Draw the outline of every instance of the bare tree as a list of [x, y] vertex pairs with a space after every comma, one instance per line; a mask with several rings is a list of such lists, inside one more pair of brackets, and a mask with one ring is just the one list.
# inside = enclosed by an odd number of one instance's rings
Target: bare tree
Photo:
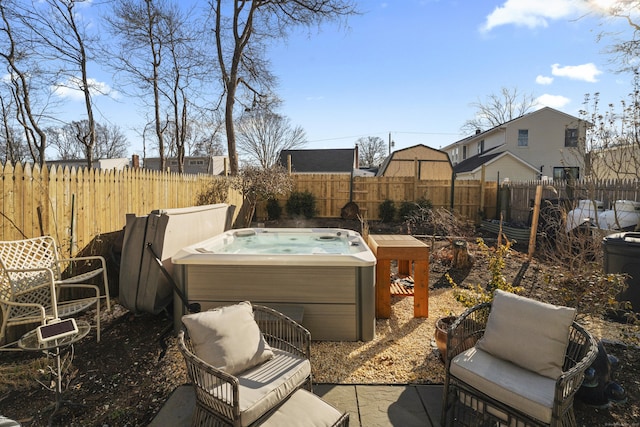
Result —
[[164, 170], [166, 166], [164, 135], [166, 127], [162, 125], [167, 123], [162, 114], [160, 83], [161, 67], [163, 63], [163, 44], [166, 39], [166, 27], [165, 18], [167, 3], [163, 0], [117, 0], [113, 2], [112, 13], [105, 18], [114, 41], [112, 45], [115, 51], [111, 53], [110, 63], [116, 70], [128, 77], [130, 83], [134, 84], [146, 95], [150, 89], [152, 94], [153, 116], [153, 122], [160, 160], [160, 169]]
[[358, 149], [359, 162], [360, 166], [373, 167], [379, 166], [386, 157], [387, 150], [387, 146], [385, 142], [382, 138], [369, 136], [370, 137], [361, 137], [356, 142]]
[[96, 122], [96, 140], [95, 157], [102, 159], [127, 157], [127, 154], [129, 146], [129, 141], [119, 126], [112, 124], [107, 126]]
[[250, 163], [256, 163], [266, 170], [276, 164], [281, 151], [302, 147], [306, 144], [306, 133], [300, 126], [292, 126], [288, 118], [272, 112], [258, 112], [244, 117], [237, 125], [237, 140], [238, 150], [244, 154], [250, 159]]
[[201, 14], [196, 14], [194, 10], [181, 9], [180, 3], [167, 0], [117, 0], [114, 7], [114, 17], [107, 18], [111, 32], [118, 38], [119, 46], [115, 55], [115, 70], [128, 78], [124, 81], [123, 90], [134, 86], [144, 99], [152, 99], [153, 117], [149, 121], [154, 127], [161, 169], [166, 169], [166, 157], [177, 157], [179, 173], [184, 170], [184, 156], [192, 139], [190, 123], [203, 115], [202, 106], [211, 104], [211, 80], [215, 76], [214, 64], [203, 52], [205, 46], [209, 46], [206, 23], [199, 21]]
[[166, 8], [165, 22], [166, 32], [166, 39], [163, 45], [166, 52], [168, 66], [162, 68], [160, 90], [167, 100], [168, 108], [167, 116], [170, 123], [171, 152], [178, 162], [178, 170], [181, 174], [184, 170], [184, 159], [187, 147], [193, 138], [192, 132], [193, 128], [190, 123], [202, 115], [201, 108], [196, 101], [204, 99], [202, 94], [207, 92], [211, 77], [215, 72], [211, 68], [211, 61], [207, 61], [205, 54], [202, 50], [206, 43], [207, 35], [201, 30], [201, 25], [193, 25], [193, 20], [189, 13], [184, 12], [174, 5]]
[[233, 176], [238, 173], [238, 159], [234, 118], [235, 107], [238, 100], [246, 108], [251, 108], [253, 104], [259, 104], [268, 99], [268, 94], [276, 82], [268, 69], [268, 62], [265, 55], [267, 41], [276, 38], [284, 38], [289, 30], [300, 25], [309, 27], [327, 22], [341, 19], [357, 13], [352, 0], [301, 0], [289, 2], [276, 2], [269, 0], [256, 0], [252, 1], [240, 0], [227, 1], [219, 0], [208, 0], [215, 20], [215, 31], [217, 60], [220, 69], [225, 101], [225, 124], [230, 171]]
[[597, 40], [611, 39], [612, 43], [608, 48], [608, 53], [613, 56], [612, 62], [617, 63], [620, 72], [630, 72], [635, 73], [638, 69], [637, 59], [640, 55], [640, 24], [638, 23], [637, 12], [640, 8], [640, 1], [636, 0], [628, 0], [624, 1], [611, 2], [606, 10], [604, 10], [605, 19], [622, 19], [626, 21], [632, 31], [631, 36], [625, 39], [621, 39], [621, 37], [627, 37], [627, 33], [623, 32], [617, 32], [603, 31], [598, 34]]
[[536, 100], [532, 94], [523, 94], [516, 88], [510, 89], [502, 86], [500, 93], [489, 94], [484, 101], [479, 100], [469, 105], [476, 109], [474, 118], [467, 120], [461, 127], [461, 132], [470, 134], [479, 130], [483, 131], [500, 125], [525, 114], [533, 110], [536, 105]]
[[223, 145], [224, 119], [220, 110], [215, 109], [211, 115], [202, 115], [199, 120], [191, 120], [189, 124], [191, 137], [189, 144], [189, 155], [210, 156], [222, 156], [225, 152], [224, 143]]
[[0, 96], [0, 112], [2, 122], [0, 128], [0, 159], [4, 162], [8, 161], [14, 163], [25, 161], [28, 151], [25, 142], [16, 127], [12, 118], [15, 114], [12, 101], [10, 97], [5, 101], [5, 97]]
[[[77, 7], [80, 2], [73, 0], [45, 0], [35, 4], [25, 12], [24, 22], [35, 35], [34, 42], [43, 56], [51, 65], [57, 86], [62, 86], [82, 93], [86, 115], [86, 126], [78, 127], [76, 136], [83, 146], [88, 168], [93, 164], [93, 153], [96, 142], [96, 123], [93, 110], [92, 93], [98, 90], [89, 77], [88, 67], [89, 63], [93, 58], [89, 50], [90, 46], [97, 46], [98, 40], [96, 33], [91, 33], [88, 29], [90, 24], [82, 19]], [[90, 2], [83, 2], [85, 7], [90, 7]]]
[[34, 54], [33, 44], [27, 36], [28, 32], [23, 24], [22, 9], [14, 2], [3, 0], [0, 4], [0, 16], [2, 20], [0, 31], [0, 57], [6, 63], [9, 76], [11, 94], [15, 103], [16, 119], [23, 131], [31, 157], [35, 163], [43, 166], [45, 162], [45, 152], [47, 145], [46, 134], [41, 125], [42, 111], [36, 111], [37, 98], [34, 94], [36, 85], [34, 81], [40, 74], [40, 68], [37, 60], [34, 60]]
[[638, 178], [638, 168], [640, 164], [640, 124], [638, 120], [640, 101], [638, 93], [634, 91], [629, 97], [629, 100], [622, 100], [618, 109], [611, 103], [605, 111], [600, 111], [599, 93], [585, 96], [585, 109], [580, 112], [591, 124], [584, 145], [588, 160], [588, 176], [595, 179], [616, 178], [620, 179], [629, 178], [634, 179]]
[[[80, 159], [86, 159], [87, 151], [83, 138], [87, 134], [89, 126], [88, 120], [80, 120], [71, 122], [61, 127], [51, 127], [46, 130], [49, 137], [50, 146], [55, 148], [58, 154], [58, 158], [63, 160]], [[97, 123], [95, 125], [95, 146], [91, 149], [95, 156], [92, 158], [112, 158], [125, 157], [127, 152], [128, 144], [126, 137], [118, 127], [114, 125], [110, 126]]]

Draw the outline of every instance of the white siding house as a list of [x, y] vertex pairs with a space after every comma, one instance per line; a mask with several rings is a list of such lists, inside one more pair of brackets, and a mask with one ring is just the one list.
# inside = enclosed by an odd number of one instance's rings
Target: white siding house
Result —
[[498, 179], [523, 180], [537, 179], [546, 176], [556, 179], [565, 179], [569, 173], [578, 178], [584, 174], [584, 146], [581, 142], [585, 137], [587, 122], [565, 113], [548, 107], [524, 115], [486, 131], [477, 131], [474, 135], [455, 142], [441, 149], [449, 154], [457, 179], [479, 179], [479, 172], [485, 164], [485, 180], [494, 180]]

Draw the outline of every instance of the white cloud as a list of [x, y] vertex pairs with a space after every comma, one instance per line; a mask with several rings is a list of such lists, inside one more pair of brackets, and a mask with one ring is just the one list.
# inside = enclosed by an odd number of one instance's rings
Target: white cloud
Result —
[[535, 80], [537, 84], [544, 85], [549, 85], [553, 83], [554, 78], [552, 77], [540, 75], [538, 75]]
[[493, 12], [487, 16], [486, 20], [480, 30], [487, 32], [499, 26], [512, 24], [518, 26], [524, 26], [529, 28], [544, 27], [548, 27], [548, 20], [555, 20], [575, 16], [586, 8], [580, 0], [507, 0], [503, 5], [495, 8]]
[[574, 19], [586, 14], [609, 15], [616, 11], [629, 11], [633, 13], [634, 7], [628, 5], [625, 0], [506, 0], [502, 6], [497, 7], [489, 14], [480, 30], [487, 33], [497, 26], [508, 25], [524, 26], [529, 28], [544, 27], [549, 26], [549, 21], [561, 19]]
[[598, 81], [596, 77], [602, 73], [595, 64], [591, 63], [572, 66], [561, 66], [558, 64], [554, 64], [551, 66], [552, 70], [552, 75], [560, 77], [566, 77], [573, 80], [579, 80], [593, 83]]
[[559, 109], [563, 107], [568, 104], [571, 100], [569, 98], [559, 95], [543, 94], [536, 99], [536, 104], [542, 107], [544, 106]]
[[[78, 101], [84, 99], [84, 95], [81, 89], [81, 81], [78, 77], [73, 77], [64, 82], [54, 85], [54, 94], [62, 98]], [[116, 99], [119, 98], [119, 93], [111, 88], [108, 84], [90, 78], [88, 81], [90, 88], [91, 95], [94, 96], [106, 95]]]

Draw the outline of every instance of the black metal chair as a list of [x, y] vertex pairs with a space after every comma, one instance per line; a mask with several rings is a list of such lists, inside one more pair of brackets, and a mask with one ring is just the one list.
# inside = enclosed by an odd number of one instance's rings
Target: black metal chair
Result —
[[[442, 415], [442, 424], [446, 426], [484, 426], [488, 425], [523, 426], [575, 426], [576, 422], [573, 410], [573, 399], [583, 380], [585, 370], [591, 365], [597, 354], [597, 344], [593, 337], [578, 323], [573, 322], [569, 329], [569, 339], [561, 375], [555, 380], [541, 377], [540, 381], [549, 385], [546, 389], [549, 394], [546, 398], [550, 407], [543, 408], [549, 417], [539, 417], [540, 409], [531, 409], [526, 397], [504, 395], [509, 386], [501, 388], [501, 376], [505, 375], [503, 370], [491, 380], [477, 377], [477, 381], [470, 381], [452, 373], [451, 368], [457, 364], [468, 363], [471, 357], [477, 356], [476, 343], [484, 335], [492, 307], [492, 303], [482, 303], [464, 312], [449, 329], [447, 339], [446, 375], [444, 389]], [[522, 387], [532, 387], [530, 380], [536, 375], [514, 367], [514, 372], [528, 376], [522, 378]], [[518, 410], [510, 403], [515, 399], [522, 403]], [[495, 360], [490, 363], [509, 363]], [[530, 352], [536, 352], [537, 348], [531, 348]]]

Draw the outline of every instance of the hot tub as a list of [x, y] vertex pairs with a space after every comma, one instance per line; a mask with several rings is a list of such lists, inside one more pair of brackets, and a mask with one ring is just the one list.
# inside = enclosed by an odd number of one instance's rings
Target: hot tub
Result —
[[352, 230], [320, 228], [247, 228], [232, 230], [182, 249], [171, 258], [177, 270], [177, 279], [189, 303], [198, 302], [204, 310], [245, 300], [273, 307], [284, 312], [303, 308], [302, 324], [309, 329], [313, 340], [348, 341], [371, 341], [375, 334], [375, 257], [358, 232]]

